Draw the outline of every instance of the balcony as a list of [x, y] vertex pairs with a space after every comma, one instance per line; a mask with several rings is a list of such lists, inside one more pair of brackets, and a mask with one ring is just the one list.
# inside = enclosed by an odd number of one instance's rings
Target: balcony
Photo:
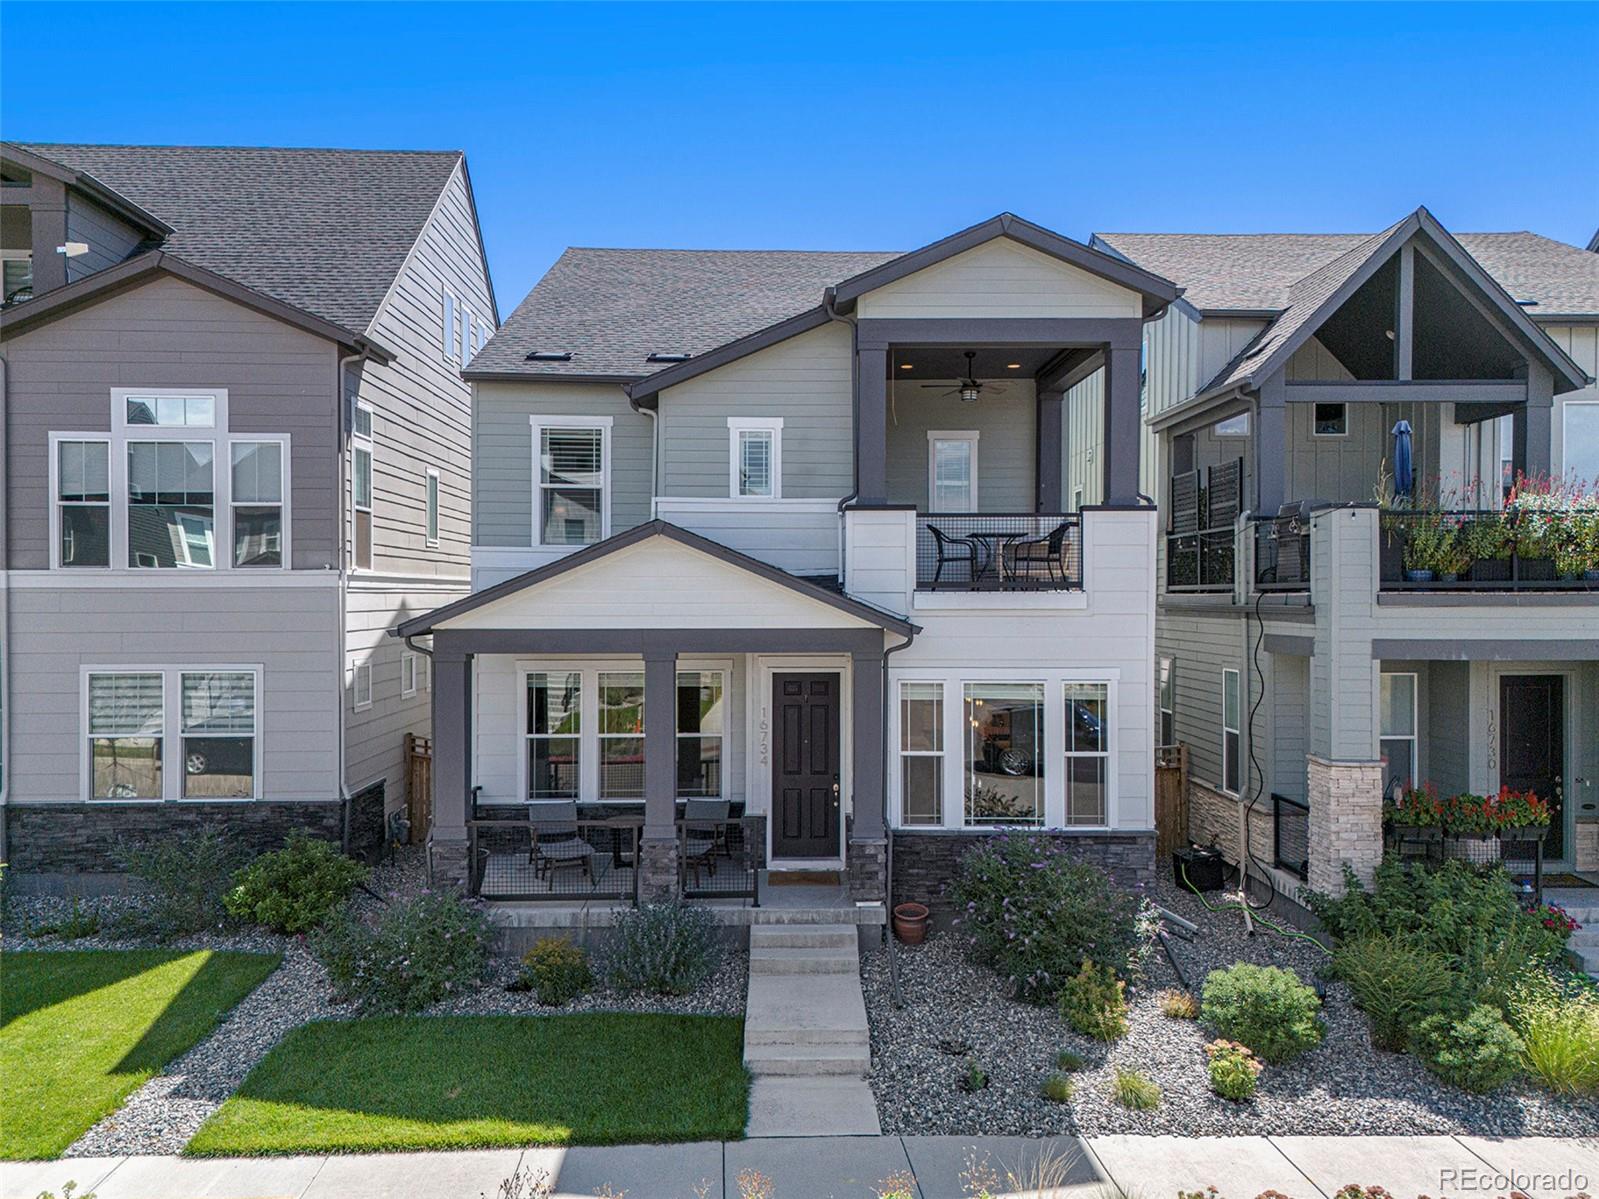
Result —
[[1379, 520], [1379, 587], [1381, 591], [1502, 592], [1539, 591], [1599, 591], [1599, 512], [1532, 510], [1425, 510], [1381, 512]]
[[946, 513], [916, 515], [916, 591], [1078, 591], [1083, 587], [1082, 528], [1080, 514], [1042, 513], [998, 514], [978, 513]]

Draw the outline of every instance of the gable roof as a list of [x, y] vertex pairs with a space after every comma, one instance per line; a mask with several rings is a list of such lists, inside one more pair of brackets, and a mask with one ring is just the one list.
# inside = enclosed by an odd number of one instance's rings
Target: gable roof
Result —
[[160, 245], [166, 253], [359, 335], [370, 325], [463, 155], [458, 151], [381, 151], [239, 147], [78, 145], [19, 143], [16, 148], [88, 177], [171, 228]]
[[452, 619], [565, 574], [657, 536], [693, 549], [817, 602], [889, 631], [909, 636], [919, 631], [919, 627], [900, 617], [762, 562], [679, 526], [656, 519], [586, 547], [545, 566], [531, 570], [405, 622], [390, 630], [390, 635], [401, 638], [425, 635]]

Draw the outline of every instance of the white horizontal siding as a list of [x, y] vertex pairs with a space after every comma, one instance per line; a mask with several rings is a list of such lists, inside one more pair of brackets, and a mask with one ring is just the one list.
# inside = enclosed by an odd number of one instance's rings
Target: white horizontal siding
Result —
[[1142, 313], [1142, 297], [1133, 291], [1009, 239], [999, 237], [860, 296], [856, 310], [862, 318], [1047, 317], [1139, 317]]

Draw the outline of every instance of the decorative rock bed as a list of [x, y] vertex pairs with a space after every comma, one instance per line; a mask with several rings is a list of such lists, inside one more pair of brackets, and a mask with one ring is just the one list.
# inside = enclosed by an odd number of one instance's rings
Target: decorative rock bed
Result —
[[[1589, 1101], [1563, 1101], [1522, 1083], [1485, 1097], [1458, 1090], [1433, 1077], [1415, 1057], [1374, 1050], [1364, 1019], [1340, 984], [1331, 984], [1325, 1005], [1326, 1041], [1288, 1066], [1266, 1068], [1253, 1101], [1237, 1105], [1215, 1096], [1208, 1087], [1203, 1046], [1211, 1037], [1200, 1023], [1162, 1016], [1157, 993], [1179, 983], [1163, 953], [1153, 955], [1147, 979], [1129, 990], [1130, 1034], [1109, 1046], [1080, 1037], [1050, 1009], [1007, 999], [998, 976], [968, 960], [960, 937], [946, 931], [917, 948], [897, 947], [904, 1009], [892, 1007], [886, 949], [864, 954], [862, 972], [871, 1033], [873, 1090], [885, 1134], [1022, 1135], [1079, 1134], [1280, 1135], [1442, 1134], [1583, 1136], [1599, 1134], [1599, 1106]], [[1262, 929], [1249, 938], [1237, 912], [1209, 913], [1195, 896], [1163, 880], [1150, 891], [1155, 902], [1201, 926], [1193, 942], [1172, 938], [1176, 952], [1197, 989], [1209, 971], [1242, 961], [1288, 967], [1310, 982], [1327, 957], [1316, 946]], [[1117, 1106], [1108, 1089], [1117, 1067], [1141, 1071], [1161, 1087], [1164, 1100], [1154, 1111], [1136, 1112]], [[1060, 1105], [1042, 1097], [1039, 1086], [1063, 1048], [1084, 1058], [1070, 1102]], [[971, 1095], [959, 1089], [967, 1049], [992, 1080], [987, 1088]]]

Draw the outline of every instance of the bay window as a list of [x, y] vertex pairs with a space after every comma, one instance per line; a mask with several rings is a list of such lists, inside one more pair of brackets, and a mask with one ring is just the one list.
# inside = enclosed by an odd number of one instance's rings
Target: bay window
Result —
[[579, 799], [582, 678], [579, 672], [532, 672], [526, 679], [526, 727], [528, 774], [528, 800]]
[[968, 825], [1042, 825], [1045, 807], [1044, 722], [1045, 687], [1040, 683], [967, 683], [964, 690], [965, 714], [967, 728], [964, 787], [964, 811]]
[[259, 669], [255, 667], [181, 667], [164, 669], [88, 670], [83, 683], [86, 735], [85, 796], [92, 800], [203, 800], [252, 799], [258, 796], [258, 735]]
[[109, 441], [61, 440], [56, 443], [56, 491], [59, 563], [63, 567], [109, 567], [111, 526], [109, 467]]
[[1108, 823], [1109, 721], [1107, 684], [1067, 682], [1064, 695], [1065, 725], [1063, 740], [1066, 755], [1065, 772], [1065, 821], [1068, 826], [1102, 826]]
[[943, 823], [943, 772], [944, 768], [943, 737], [943, 684], [939, 682], [901, 682], [900, 687], [900, 771], [902, 823], [908, 826], [937, 826]]
[[677, 796], [685, 798], [724, 798], [722, 773], [724, 721], [724, 675], [719, 671], [679, 671], [676, 678], [676, 776]]
[[599, 541], [608, 535], [609, 514], [608, 493], [609, 465], [608, 424], [592, 420], [533, 418], [534, 446], [537, 455], [534, 522], [535, 545], [586, 545]]

